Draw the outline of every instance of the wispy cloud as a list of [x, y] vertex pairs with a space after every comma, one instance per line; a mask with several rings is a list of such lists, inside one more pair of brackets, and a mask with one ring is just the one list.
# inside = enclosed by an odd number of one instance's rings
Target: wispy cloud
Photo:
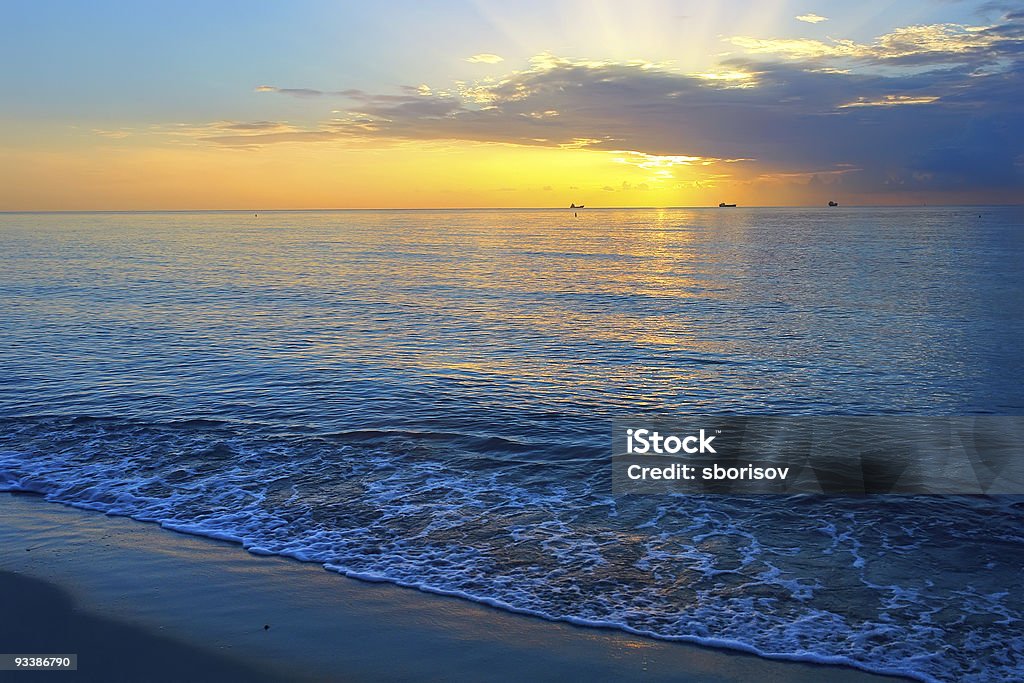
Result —
[[886, 95], [882, 97], [873, 99], [865, 97], [861, 97], [854, 101], [839, 105], [839, 108], [862, 107], [885, 107], [907, 105], [932, 104], [940, 99], [936, 96]]
[[823, 16], [818, 15], [814, 13], [807, 13], [802, 15], [796, 16], [795, 19], [802, 22], [814, 24], [820, 23], [828, 20], [828, 18]]
[[247, 131], [263, 131], [287, 129], [289, 127], [286, 123], [270, 121], [255, 121], [251, 122], [225, 122], [219, 126], [224, 130]]
[[338, 132], [319, 125], [309, 127], [305, 127], [277, 121], [230, 121], [226, 120], [197, 125], [189, 124], [159, 125], [133, 132], [138, 134], [163, 136], [185, 144], [210, 143], [225, 147], [254, 149], [272, 143], [295, 142], [318, 142], [341, 137]]
[[254, 92], [265, 93], [276, 93], [301, 98], [314, 98], [324, 96], [358, 96], [362, 91], [352, 89], [335, 91], [326, 91], [308, 88], [284, 88], [268, 85], [261, 85], [254, 88]]
[[465, 61], [472, 63], [496, 64], [505, 61], [501, 56], [491, 53], [481, 53], [468, 57]]
[[112, 130], [106, 129], [93, 129], [93, 133], [98, 136], [110, 139], [124, 139], [133, 136], [133, 131], [126, 129], [116, 129]]
[[879, 64], [955, 64], [983, 61], [993, 61], [1003, 57], [1016, 58], [1024, 48], [1024, 30], [1011, 14], [1006, 24], [991, 26], [969, 26], [950, 23], [901, 27], [879, 37], [871, 43], [860, 43], [847, 39], [764, 38], [749, 36], [736, 36], [729, 39], [732, 44], [752, 54], [773, 55], [795, 60], [826, 59], [840, 59]]

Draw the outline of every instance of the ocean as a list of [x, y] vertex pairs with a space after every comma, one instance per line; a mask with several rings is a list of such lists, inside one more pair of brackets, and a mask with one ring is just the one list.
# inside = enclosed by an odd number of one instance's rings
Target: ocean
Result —
[[254, 553], [295, 557], [359, 579], [392, 582], [542, 617], [736, 649], [771, 657], [839, 663], [931, 681], [1019, 681], [1024, 670], [1024, 497], [612, 496], [610, 480], [611, 421], [626, 415], [1024, 415], [1024, 209], [1017, 207], [838, 208], [755, 209], [519, 210], [0, 214], [0, 491], [36, 491], [52, 501], [158, 523], [169, 529], [239, 542]]

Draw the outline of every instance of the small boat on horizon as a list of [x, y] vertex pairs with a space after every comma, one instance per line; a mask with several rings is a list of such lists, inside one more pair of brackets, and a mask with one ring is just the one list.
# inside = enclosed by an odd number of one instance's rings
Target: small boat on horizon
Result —
[[831, 207], [837, 207], [838, 205], [838, 203], [830, 200], [828, 203], [828, 206]]
[[569, 208], [572, 209], [581, 209], [586, 207], [583, 205], [576, 205], [572, 202]]
[[722, 202], [718, 205], [720, 209], [721, 208], [734, 208], [738, 205], [734, 204], [731, 204], [723, 202]]

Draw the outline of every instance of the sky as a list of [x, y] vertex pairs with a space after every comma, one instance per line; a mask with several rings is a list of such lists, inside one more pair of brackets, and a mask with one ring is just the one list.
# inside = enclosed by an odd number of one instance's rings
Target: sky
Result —
[[795, 205], [1020, 203], [1024, 197], [1024, 0], [758, 1], [511, 2], [486, 0], [369, 3], [292, 1], [200, 2], [0, 0], [0, 210], [116, 210], [479, 207], [632, 206]]

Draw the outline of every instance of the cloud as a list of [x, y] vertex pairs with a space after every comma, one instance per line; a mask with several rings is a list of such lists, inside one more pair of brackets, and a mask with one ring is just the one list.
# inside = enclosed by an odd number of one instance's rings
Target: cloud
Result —
[[262, 131], [286, 129], [288, 127], [285, 123], [270, 121], [256, 121], [252, 122], [226, 122], [220, 125], [221, 129], [239, 131]]
[[303, 127], [284, 122], [262, 120], [258, 121], [235, 121], [225, 120], [202, 125], [180, 124], [169, 126], [154, 126], [148, 132], [191, 142], [211, 143], [220, 146], [238, 148], [258, 148], [267, 144], [289, 142], [319, 142], [344, 137], [337, 132], [321, 126]]
[[254, 88], [254, 92], [267, 93], [275, 93], [302, 98], [314, 98], [324, 96], [359, 96], [363, 91], [355, 90], [326, 91], [307, 88], [284, 88], [268, 85], [261, 85]]
[[326, 94], [322, 91], [306, 88], [279, 88], [267, 85], [261, 85], [254, 88], [255, 92], [270, 92], [277, 93], [299, 97], [318, 97]]
[[622, 191], [636, 190], [640, 190], [645, 191], [650, 189], [649, 185], [645, 183], [634, 184], [628, 181], [622, 181], [621, 186]]
[[749, 54], [730, 57], [706, 74], [685, 74], [660, 64], [566, 59], [547, 53], [534, 57], [526, 68], [495, 79], [430, 87], [406, 87], [398, 94], [378, 94], [357, 90], [327, 91], [266, 86], [264, 91], [297, 97], [334, 96], [345, 98], [344, 114], [309, 129], [223, 128], [208, 138], [220, 144], [249, 145], [316, 140], [454, 140], [599, 150], [656, 178], [672, 177], [681, 166], [700, 178], [765, 178], [838, 183], [850, 191], [871, 192], [989, 188], [1024, 188], [1024, 142], [1019, 123], [1024, 117], [1024, 18], [1008, 14], [999, 25], [976, 27], [947, 24], [898, 28], [868, 43], [837, 40], [731, 38]]
[[467, 58], [465, 61], [472, 63], [496, 64], [505, 61], [502, 57], [498, 55], [490, 53], [480, 53]]
[[880, 98], [872, 99], [864, 97], [860, 97], [856, 100], [845, 104], [839, 105], [839, 108], [862, 107], [874, 107], [881, 106], [885, 107], [907, 105], [930, 104], [939, 100], [938, 96], [930, 96], [886, 95]]
[[122, 139], [130, 137], [133, 135], [133, 131], [126, 129], [117, 129], [113, 130], [103, 129], [93, 129], [93, 133], [98, 136], [110, 139]]
[[1016, 58], [1024, 48], [1024, 28], [1012, 14], [1007, 16], [1007, 24], [991, 26], [971, 26], [949, 23], [901, 27], [879, 37], [869, 44], [846, 39], [764, 38], [749, 36], [735, 36], [728, 39], [732, 44], [753, 55], [772, 55], [794, 60], [843, 60], [868, 64], [918, 64], [925, 65], [979, 63], [990, 63], [1007, 58]]
[[796, 16], [795, 19], [802, 22], [814, 24], [820, 23], [828, 20], [828, 18], [812, 13], [808, 13], [802, 15]]
[[335, 132], [327, 130], [294, 130], [247, 135], [243, 134], [235, 135], [210, 135], [200, 136], [195, 139], [201, 142], [207, 142], [229, 147], [259, 147], [267, 144], [293, 142], [318, 142], [338, 139], [339, 135]]

